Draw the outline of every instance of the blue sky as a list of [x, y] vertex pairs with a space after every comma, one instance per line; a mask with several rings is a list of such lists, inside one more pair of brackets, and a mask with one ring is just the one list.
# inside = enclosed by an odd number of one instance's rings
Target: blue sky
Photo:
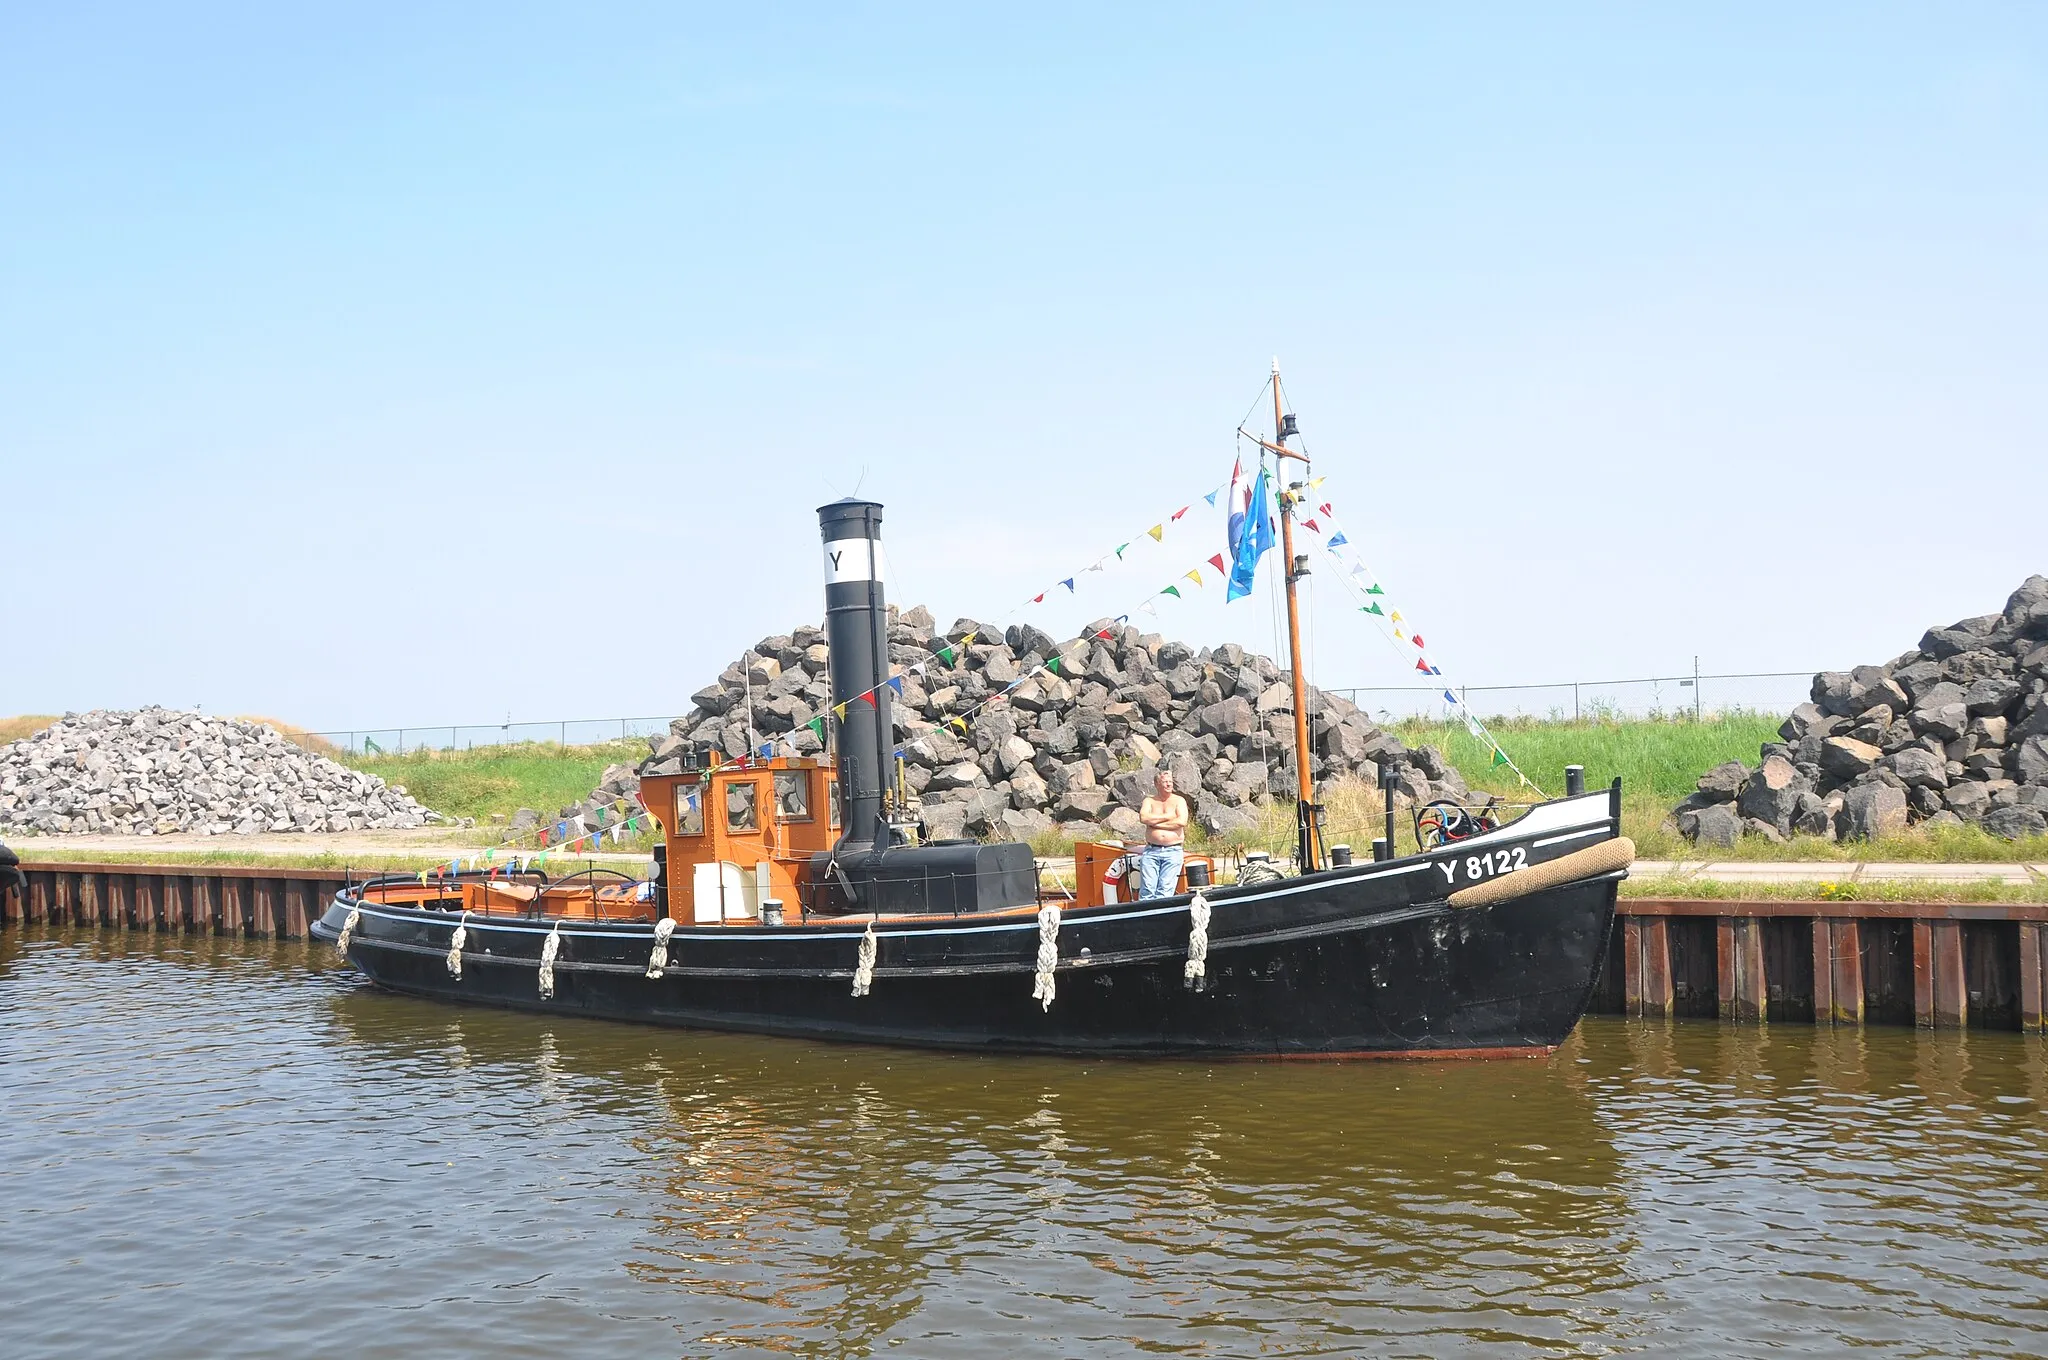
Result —
[[[897, 599], [992, 619], [1224, 479], [1240, 419], [1277, 354], [1327, 491], [1452, 678], [1476, 684], [1664, 671], [1816, 668], [1890, 657], [1932, 623], [1995, 609], [2028, 572], [2047, 571], [2048, 11], [2038, 6], [1671, 6], [815, 8], [11, 6], [0, 12], [0, 457], [8, 495], [5, 712], [158, 702], [273, 713], [317, 727], [673, 712], [744, 644], [822, 613], [814, 507], [855, 488], [886, 503]], [[1324, 576], [1313, 603], [1315, 674], [1330, 685], [1405, 683], [1410, 663], [1352, 616]], [[1055, 633], [1128, 608], [1216, 548], [1194, 535], [1031, 616]], [[1272, 646], [1272, 607], [1203, 597], [1159, 616], [1169, 635]]]

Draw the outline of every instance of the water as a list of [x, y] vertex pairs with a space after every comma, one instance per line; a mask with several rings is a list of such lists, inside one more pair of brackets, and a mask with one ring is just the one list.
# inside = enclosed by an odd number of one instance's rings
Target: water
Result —
[[2048, 1057], [2038, 1039], [1591, 1020], [1555, 1059], [1496, 1063], [1206, 1066], [975, 1059], [566, 1022], [409, 1002], [368, 991], [318, 946], [34, 931], [0, 934], [0, 1347], [7, 1357], [128, 1353], [174, 1356], [317, 1354], [1107, 1356], [1754, 1354], [1786, 1350], [1940, 1356], [2048, 1353]]

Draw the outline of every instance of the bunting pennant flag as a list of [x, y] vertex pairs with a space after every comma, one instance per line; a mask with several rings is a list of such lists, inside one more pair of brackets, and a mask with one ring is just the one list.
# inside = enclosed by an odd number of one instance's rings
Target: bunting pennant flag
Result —
[[1213, 509], [1216, 503], [1216, 498], [1219, 493], [1218, 491], [1211, 491], [1204, 498]]
[[1120, 561], [1124, 552], [1131, 545], [1127, 542], [1118, 546], [1115, 550], [1116, 555]]
[[1326, 542], [1329, 547], [1335, 547], [1342, 546], [1348, 543], [1348, 538], [1340, 531], [1330, 537]]
[[1152, 527], [1148, 532], [1155, 542], [1159, 542], [1163, 541], [1163, 533], [1164, 527], [1163, 523]]
[[1185, 573], [1185, 578], [1191, 580], [1199, 587], [1204, 583], [1198, 569], [1192, 569]]
[[1141, 612], [1157, 616], [1156, 600], [1148, 599], [1139, 606], [1140, 613]]
[[808, 721], [806, 725], [821, 742], [824, 738], [824, 719], [822, 714]]
[[1383, 595], [1384, 591], [1376, 582], [1367, 589], [1366, 593], [1370, 595]]
[[832, 710], [836, 718], [843, 723], [846, 719], [848, 705], [845, 703], [835, 704]]
[[1181, 597], [1178, 586], [1170, 585], [1161, 590], [1160, 594], [1171, 595], [1177, 598]]
[[1223, 553], [1218, 553], [1207, 559], [1209, 564], [1213, 566], [1219, 574], [1226, 572], [1225, 559]]
[[1185, 505], [1170, 516], [1170, 521], [1179, 521], [1188, 511], [1192, 507]]
[[1046, 661], [1045, 666], [1047, 670], [1058, 675], [1061, 657], [1054, 655]]
[[1418, 649], [1424, 648], [1424, 639], [1419, 633], [1413, 635], [1410, 639]]
[[1502, 749], [1497, 746], [1492, 751], [1492, 764], [1495, 769], [1505, 765], [1510, 765], [1511, 762]]
[[1425, 659], [1418, 659], [1415, 668], [1424, 673], [1430, 673], [1430, 668]]
[[1380, 606], [1376, 603], [1372, 603], [1361, 607], [1360, 612], [1384, 616]]
[[899, 696], [903, 695], [904, 687], [904, 677], [900, 676], [896, 676], [891, 678], [887, 683], [890, 688]]
[[1042, 591], [1041, 593], [1033, 597], [1031, 602], [1035, 604], [1044, 603], [1045, 595]]
[[945, 665], [949, 666], [953, 664], [955, 652], [952, 646], [947, 644], [934, 653]]
[[1097, 573], [1105, 571], [1105, 567], [1102, 559], [1087, 567], [1083, 573]]
[[858, 695], [852, 702], [865, 702], [872, 708], [877, 707], [874, 696], [874, 691], [870, 690]]
[[1315, 519], [1311, 517], [1305, 518], [1302, 522], [1304, 527], [1314, 532], [1320, 533], [1321, 531]]
[[1068, 590], [1070, 594], [1074, 593], [1075, 585], [1075, 577], [1061, 579], [1060, 583]]

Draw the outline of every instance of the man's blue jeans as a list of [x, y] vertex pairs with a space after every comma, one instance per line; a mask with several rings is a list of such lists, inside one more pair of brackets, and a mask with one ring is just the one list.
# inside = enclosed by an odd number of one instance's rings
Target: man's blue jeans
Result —
[[1180, 844], [1166, 845], [1148, 845], [1141, 854], [1139, 899], [1154, 899], [1172, 895], [1176, 890], [1185, 848]]

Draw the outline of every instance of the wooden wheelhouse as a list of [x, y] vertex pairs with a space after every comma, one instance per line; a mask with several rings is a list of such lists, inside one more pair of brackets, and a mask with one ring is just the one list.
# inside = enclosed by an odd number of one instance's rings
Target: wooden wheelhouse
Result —
[[761, 921], [765, 903], [781, 904], [789, 921], [800, 920], [808, 894], [812, 856], [830, 852], [839, 834], [838, 786], [832, 766], [816, 758], [780, 757], [642, 778], [641, 800], [663, 830], [657, 896], [663, 913], [688, 926]]

